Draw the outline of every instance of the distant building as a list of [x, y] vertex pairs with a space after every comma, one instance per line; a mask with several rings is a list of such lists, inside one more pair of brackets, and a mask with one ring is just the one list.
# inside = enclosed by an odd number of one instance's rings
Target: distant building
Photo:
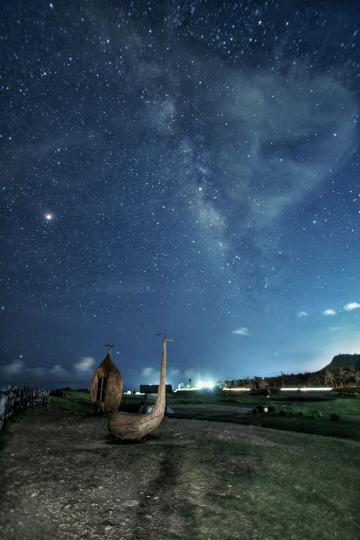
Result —
[[[140, 387], [140, 393], [147, 394], [157, 394], [159, 385], [151, 384], [141, 384]], [[165, 388], [165, 392], [168, 394], [169, 393], [173, 393], [172, 385], [170, 384], [166, 384]]]

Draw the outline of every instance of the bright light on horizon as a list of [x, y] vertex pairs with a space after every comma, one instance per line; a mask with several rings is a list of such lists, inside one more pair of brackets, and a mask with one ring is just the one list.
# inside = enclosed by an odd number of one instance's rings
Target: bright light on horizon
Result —
[[201, 379], [196, 383], [195, 388], [198, 389], [213, 389], [216, 385], [216, 383], [212, 380], [201, 380]]

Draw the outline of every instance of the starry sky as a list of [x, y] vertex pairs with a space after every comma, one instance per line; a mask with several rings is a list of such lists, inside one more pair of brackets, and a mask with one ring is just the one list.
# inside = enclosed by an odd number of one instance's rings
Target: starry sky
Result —
[[158, 1], [14, 0], [0, 2], [0, 114], [0, 244], [0, 382], [12, 382], [52, 386], [86, 386], [109, 341], [114, 344], [114, 358], [128, 386], [157, 381], [160, 358], [160, 340], [153, 333], [162, 330], [176, 339], [169, 348], [168, 382], [175, 384], [190, 378], [233, 378], [320, 369], [337, 353], [360, 352], [360, 284], [359, 280], [360, 200], [359, 102], [360, 98], [360, 12], [357, 1]]

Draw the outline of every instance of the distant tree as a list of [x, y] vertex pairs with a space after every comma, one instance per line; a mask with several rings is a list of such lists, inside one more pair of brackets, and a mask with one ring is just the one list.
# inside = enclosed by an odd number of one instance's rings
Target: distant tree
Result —
[[336, 387], [342, 387], [346, 384], [345, 383], [347, 376], [347, 370], [343, 369], [345, 368], [340, 367], [335, 370], [335, 383]]
[[262, 377], [255, 377], [254, 381], [253, 386], [255, 389], [265, 389], [268, 387], [268, 383], [266, 379]]
[[325, 385], [326, 386], [334, 387], [336, 385], [335, 380], [334, 373], [330, 370], [325, 370], [323, 373], [323, 382]]

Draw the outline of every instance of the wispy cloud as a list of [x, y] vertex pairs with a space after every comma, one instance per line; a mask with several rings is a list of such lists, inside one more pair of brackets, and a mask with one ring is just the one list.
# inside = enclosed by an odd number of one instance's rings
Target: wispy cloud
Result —
[[232, 331], [232, 334], [237, 335], [245, 336], [249, 336], [250, 334], [249, 329], [245, 327], [241, 327]]
[[348, 303], [343, 306], [346, 311], [352, 311], [360, 308], [360, 304], [356, 302], [352, 302]]
[[337, 312], [335, 310], [328, 308], [330, 309], [326, 309], [323, 311], [323, 315], [326, 316], [336, 316]]
[[156, 369], [152, 367], [146, 367], [142, 369], [141, 374], [141, 376], [145, 379], [142, 382], [150, 384], [158, 384], [159, 382], [160, 376], [160, 372]]
[[41, 366], [37, 366], [39, 367], [32, 367], [26, 368], [25, 373], [30, 375], [31, 377], [36, 378], [42, 377], [47, 374], [46, 373], [47, 369]]
[[57, 378], [61, 378], [66, 377], [69, 375], [67, 371], [59, 364], [56, 364], [54, 367], [49, 370], [49, 374]]
[[[243, 74], [233, 75], [232, 86], [241, 96], [241, 100], [227, 100], [222, 102], [225, 121], [230, 117], [233, 125], [237, 125], [238, 135], [247, 133], [247, 154], [228, 152], [221, 146], [219, 151], [227, 155], [227, 168], [237, 180], [237, 171], [241, 169], [241, 181], [236, 191], [231, 181], [226, 184], [239, 201], [247, 200], [253, 217], [263, 225], [268, 225], [287, 209], [300, 201], [328, 177], [328, 170], [338, 165], [337, 161], [349, 159], [353, 152], [356, 133], [352, 124], [352, 113], [357, 107], [353, 98], [343, 85], [332, 80], [328, 76], [319, 74], [311, 78], [306, 76], [303, 66], [299, 65], [290, 72], [285, 85], [275, 73], [270, 73], [265, 70], [256, 78], [256, 87], [254, 80]], [[273, 148], [283, 149], [285, 140], [290, 149], [306, 138], [311, 140], [312, 160], [305, 162], [288, 151], [282, 150], [280, 160]], [[265, 182], [259, 198], [257, 177], [262, 176], [270, 167], [274, 176], [272, 182]], [[338, 98], [346, 103], [344, 114], [339, 122]], [[324, 110], [318, 111], [317, 104], [319, 99], [326, 103]], [[292, 131], [290, 136], [287, 127], [287, 118], [291, 118]], [[304, 81], [307, 91], [303, 87], [299, 91], [299, 80]], [[228, 139], [223, 135], [224, 144], [229, 144]], [[279, 183], [284, 188], [279, 196]], [[337, 137], [333, 136], [335, 126]], [[273, 100], [275, 94], [279, 99]]]
[[146, 367], [142, 369], [141, 374], [143, 376], [148, 377], [146, 376], [151, 376], [154, 372], [155, 371], [154, 368], [150, 367]]
[[19, 375], [24, 369], [24, 363], [23, 361], [19, 359], [15, 359], [12, 363], [8, 364], [9, 365], [2, 366], [1, 371], [3, 375], [11, 377]]
[[88, 371], [94, 366], [95, 360], [93, 357], [82, 357], [79, 362], [75, 363], [74, 366], [75, 369], [80, 372], [86, 372]]
[[31, 381], [39, 383], [41, 379], [47, 384], [52, 381], [63, 380], [68, 379], [73, 380], [79, 377], [80, 373], [87, 374], [94, 361], [88, 357], [83, 357], [80, 362], [74, 365], [74, 370], [67, 370], [60, 364], [56, 364], [51, 368], [43, 366], [26, 366], [26, 363], [21, 359], [16, 359], [6, 365], [0, 367], [0, 376], [6, 380], [13, 381]]
[[[141, 374], [142, 380], [139, 382], [146, 384], [159, 384], [160, 378], [160, 371], [152, 367], [146, 367], [141, 370]], [[178, 368], [171, 368], [167, 370], [167, 374], [166, 376], [167, 382], [173, 384], [177, 382], [180, 376], [181, 372]]]
[[297, 317], [299, 318], [303, 318], [309, 316], [309, 313], [305, 311], [300, 311], [297, 313]]

